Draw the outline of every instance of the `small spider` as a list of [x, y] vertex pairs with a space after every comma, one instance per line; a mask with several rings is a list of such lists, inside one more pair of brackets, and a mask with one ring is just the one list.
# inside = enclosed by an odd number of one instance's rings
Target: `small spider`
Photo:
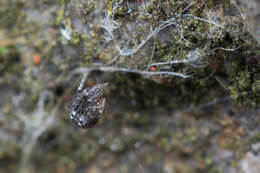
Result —
[[94, 85], [94, 86], [90, 88], [86, 88], [86, 84], [85, 79], [86, 81], [86, 76], [84, 76], [78, 88], [78, 91], [76, 95], [74, 100], [71, 105], [70, 118], [77, 126], [84, 128], [89, 128], [94, 126], [98, 121], [102, 114], [104, 110], [105, 104], [105, 98], [101, 97], [103, 96], [103, 88], [109, 84], [107, 83]]

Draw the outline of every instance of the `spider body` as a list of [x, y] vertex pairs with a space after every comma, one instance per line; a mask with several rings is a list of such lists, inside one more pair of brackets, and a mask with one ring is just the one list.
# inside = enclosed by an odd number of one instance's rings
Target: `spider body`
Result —
[[77, 126], [84, 128], [89, 128], [94, 126], [98, 121], [102, 114], [104, 110], [105, 104], [105, 98], [103, 98], [103, 87], [109, 84], [107, 83], [94, 85], [94, 86], [90, 88], [86, 88], [85, 83], [85, 78], [86, 80], [85, 76], [78, 87], [78, 91], [76, 95], [74, 100], [71, 105], [70, 118]]

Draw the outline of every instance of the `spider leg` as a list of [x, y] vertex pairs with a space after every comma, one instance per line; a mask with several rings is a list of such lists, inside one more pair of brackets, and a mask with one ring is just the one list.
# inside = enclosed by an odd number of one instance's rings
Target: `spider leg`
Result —
[[105, 106], [106, 99], [104, 98], [102, 101], [101, 107], [104, 108]]
[[87, 75], [86, 73], [80, 83], [79, 87], [78, 88], [78, 92], [82, 92], [83, 89], [85, 85], [86, 77], [87, 79]]
[[103, 113], [105, 106], [105, 98], [103, 98], [101, 104], [100, 105], [101, 109], [99, 111], [100, 114]]
[[103, 82], [102, 87], [104, 87], [108, 85], [110, 84], [107, 82], [105, 83], [104, 84]]

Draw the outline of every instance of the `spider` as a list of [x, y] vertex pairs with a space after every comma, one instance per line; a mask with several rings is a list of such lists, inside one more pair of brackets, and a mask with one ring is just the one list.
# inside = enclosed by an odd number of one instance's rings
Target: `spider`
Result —
[[80, 84], [77, 90], [77, 93], [71, 105], [70, 115], [70, 119], [79, 127], [84, 128], [90, 128], [94, 126], [98, 121], [104, 111], [105, 103], [105, 98], [103, 98], [103, 88], [108, 85], [108, 83], [100, 84], [95, 85], [92, 87], [87, 88], [86, 85], [86, 75], [85, 75]]

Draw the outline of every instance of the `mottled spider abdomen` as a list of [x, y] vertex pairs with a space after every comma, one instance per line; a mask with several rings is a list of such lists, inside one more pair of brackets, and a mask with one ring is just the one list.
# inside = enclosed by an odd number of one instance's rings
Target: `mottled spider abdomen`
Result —
[[89, 128], [94, 126], [98, 121], [102, 114], [104, 110], [105, 102], [105, 98], [102, 98], [103, 94], [103, 87], [107, 85], [108, 85], [108, 83], [102, 84], [98, 84], [90, 88], [85, 88], [85, 79], [83, 79], [78, 89], [78, 92], [73, 102], [72, 102], [70, 114], [70, 119], [78, 126], [84, 128]]

